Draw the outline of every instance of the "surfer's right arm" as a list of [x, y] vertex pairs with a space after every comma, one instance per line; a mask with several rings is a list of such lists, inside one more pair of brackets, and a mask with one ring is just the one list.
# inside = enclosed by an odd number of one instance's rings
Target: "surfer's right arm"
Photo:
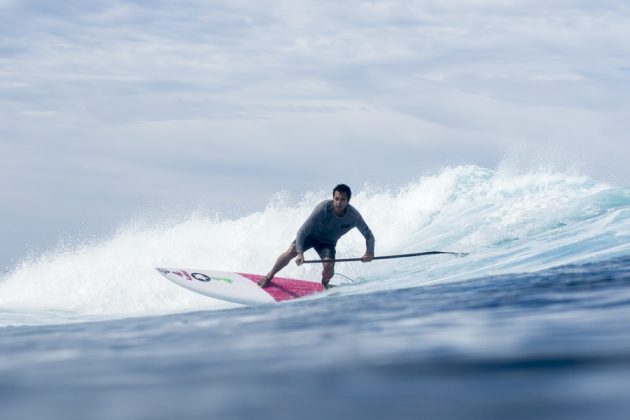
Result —
[[[304, 246], [306, 238], [314, 231], [317, 221], [322, 218], [325, 213], [326, 205], [328, 200], [324, 200], [315, 207], [311, 214], [306, 220], [298, 231], [296, 237], [296, 250], [298, 254], [298, 259], [301, 254], [302, 256], [302, 262], [303, 260]], [[296, 257], [296, 264], [298, 261]]]
[[364, 219], [359, 214], [359, 219], [356, 226], [361, 233], [364, 237], [366, 241], [366, 251], [363, 257], [361, 258], [362, 262], [369, 262], [373, 260], [374, 256], [375, 238], [373, 234]]

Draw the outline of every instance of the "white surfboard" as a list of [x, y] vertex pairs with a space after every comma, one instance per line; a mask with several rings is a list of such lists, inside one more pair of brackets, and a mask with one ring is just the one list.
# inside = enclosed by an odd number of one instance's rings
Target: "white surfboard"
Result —
[[323, 286], [319, 283], [304, 280], [274, 277], [268, 286], [263, 289], [256, 284], [262, 277], [261, 275], [200, 269], [162, 268], [155, 268], [166, 278], [179, 285], [195, 292], [211, 297], [235, 303], [247, 305], [254, 305], [279, 302], [298, 298], [324, 291]]

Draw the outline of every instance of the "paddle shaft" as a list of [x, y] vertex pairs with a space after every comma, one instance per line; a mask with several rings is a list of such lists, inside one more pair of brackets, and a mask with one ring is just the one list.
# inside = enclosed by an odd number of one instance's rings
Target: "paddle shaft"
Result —
[[[459, 256], [465, 256], [469, 254], [465, 253], [460, 253], [441, 251], [428, 251], [424, 252], [405, 254], [389, 255], [373, 257], [373, 261], [374, 260], [402, 258], [431, 255], [442, 254], [447, 254]], [[324, 260], [306, 260], [302, 263], [311, 263], [332, 262], [345, 262], [362, 261], [362, 258], [342, 258], [344, 259]]]

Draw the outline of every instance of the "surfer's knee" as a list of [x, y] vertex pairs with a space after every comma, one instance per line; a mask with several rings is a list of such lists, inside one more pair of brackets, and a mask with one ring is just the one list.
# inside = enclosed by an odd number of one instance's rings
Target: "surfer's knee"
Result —
[[292, 258], [296, 257], [298, 253], [297, 250], [295, 242], [293, 242], [289, 247], [285, 253], [285, 254], [291, 258]]
[[295, 244], [294, 243], [290, 245], [290, 246], [286, 251], [281, 254], [280, 259], [287, 262], [288, 263], [289, 261], [297, 256], [297, 252]]

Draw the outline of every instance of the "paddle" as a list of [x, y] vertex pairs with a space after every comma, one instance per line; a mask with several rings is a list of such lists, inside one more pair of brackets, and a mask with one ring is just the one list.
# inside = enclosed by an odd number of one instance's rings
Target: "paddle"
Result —
[[[454, 255], [459, 257], [463, 257], [469, 254], [467, 253], [461, 253], [442, 251], [428, 251], [424, 252], [405, 254], [391, 255], [379, 256], [373, 257], [373, 260], [387, 259], [402, 258], [431, 255], [441, 254], [445, 254]], [[302, 263], [321, 263], [325, 261], [328, 262], [344, 262], [361, 261], [363, 258], [341, 258], [343, 259], [325, 260], [306, 260]]]

